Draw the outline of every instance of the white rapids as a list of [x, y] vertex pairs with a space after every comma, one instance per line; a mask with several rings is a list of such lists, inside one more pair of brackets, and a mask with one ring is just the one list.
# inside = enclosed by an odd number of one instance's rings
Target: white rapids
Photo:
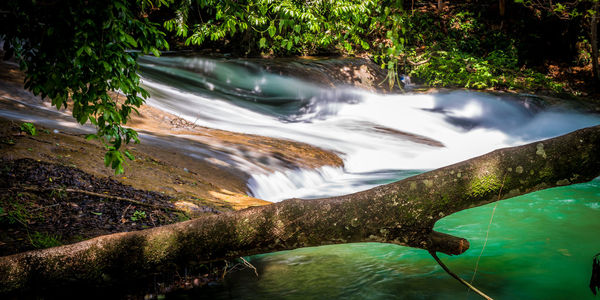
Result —
[[259, 172], [252, 174], [247, 186], [251, 195], [270, 201], [278, 201], [292, 197], [309, 198], [345, 194], [358, 191], [413, 175], [423, 170], [436, 168], [474, 157], [496, 149], [556, 136], [581, 128], [600, 124], [600, 117], [565, 109], [546, 109], [536, 104], [535, 97], [521, 97], [499, 96], [487, 93], [466, 91], [441, 92], [428, 94], [406, 94], [384, 95], [348, 88], [325, 88], [293, 78], [269, 73], [254, 65], [233, 60], [177, 57], [145, 58], [141, 61], [143, 85], [151, 94], [148, 104], [179, 116], [198, 125], [232, 131], [295, 140], [333, 151], [339, 154], [344, 162], [344, 167], [336, 168], [327, 166], [312, 170], [300, 169], [281, 169], [269, 174]]

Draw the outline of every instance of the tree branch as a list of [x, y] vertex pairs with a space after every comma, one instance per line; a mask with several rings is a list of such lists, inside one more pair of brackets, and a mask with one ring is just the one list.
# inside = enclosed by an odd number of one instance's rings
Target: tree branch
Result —
[[492, 298], [488, 296], [472, 285], [461, 278], [456, 274], [454, 273], [440, 260], [435, 251], [429, 251], [430, 254], [435, 260], [450, 276], [454, 278], [462, 284], [466, 286], [470, 289], [472, 290], [483, 298], [489, 300], [493, 300]]

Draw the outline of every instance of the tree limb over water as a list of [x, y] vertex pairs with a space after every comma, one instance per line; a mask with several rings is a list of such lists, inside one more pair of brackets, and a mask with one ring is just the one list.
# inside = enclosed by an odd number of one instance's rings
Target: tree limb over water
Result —
[[429, 251], [458, 255], [469, 248], [468, 240], [433, 231], [436, 221], [455, 212], [547, 188], [589, 181], [600, 175], [600, 125], [576, 131], [563, 136], [522, 146], [497, 150], [482, 156], [362, 192], [337, 197], [309, 200], [292, 199], [273, 204], [223, 214], [206, 216], [189, 221], [141, 231], [121, 233], [103, 236], [75, 244], [17, 254], [0, 258], [0, 293], [22, 290], [32, 286], [61, 286], [72, 284], [108, 285], [133, 278], [140, 278], [179, 266], [262, 253], [320, 245], [361, 242], [383, 242], [425, 249]]

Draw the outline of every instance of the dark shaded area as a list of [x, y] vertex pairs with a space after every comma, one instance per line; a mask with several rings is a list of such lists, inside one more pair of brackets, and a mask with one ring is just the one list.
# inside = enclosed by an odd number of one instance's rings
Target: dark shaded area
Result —
[[[499, 11], [499, 1], [443, 1], [443, 10], [439, 11], [433, 1], [418, 1], [403, 4], [405, 9], [411, 9], [413, 14], [407, 25], [407, 47], [413, 47], [418, 54], [433, 50], [454, 51], [487, 61], [496, 68], [494, 77], [498, 78], [506, 74], [514, 73], [519, 79], [520, 85], [532, 79], [543, 81], [539, 76], [545, 76], [563, 85], [565, 90], [559, 94], [563, 97], [575, 95], [592, 97], [598, 94], [598, 85], [592, 80], [591, 53], [589, 26], [589, 19], [581, 15], [568, 18], [558, 13], [552, 13], [551, 9], [540, 9], [535, 6], [531, 7], [511, 1], [507, 1], [503, 16]], [[494, 85], [496, 89], [514, 89], [513, 83], [501, 81]], [[480, 67], [466, 63], [467, 72], [476, 73]], [[585, 1], [576, 5], [578, 11], [585, 11]], [[540, 85], [535, 92], [552, 94]], [[538, 71], [539, 75], [532, 75], [530, 71]], [[517, 89], [524, 88], [517, 85]]]
[[[138, 230], [173, 223], [185, 217], [182, 213], [175, 212], [169, 197], [155, 192], [138, 190], [108, 178], [97, 178], [76, 168], [24, 159], [14, 161], [2, 159], [0, 173], [0, 206], [3, 210], [0, 214], [0, 255], [6, 255], [34, 249], [81, 241], [96, 236], [119, 232]], [[78, 190], [108, 195], [103, 197], [74, 192], [69, 192], [65, 189]], [[149, 206], [109, 198], [112, 196], [122, 197], [143, 203]]]
[[597, 295], [598, 290], [600, 290], [600, 261], [599, 259], [600, 253], [594, 256], [593, 259], [592, 269], [592, 273], [590, 281], [590, 285], [589, 285], [591, 290], [594, 295]]

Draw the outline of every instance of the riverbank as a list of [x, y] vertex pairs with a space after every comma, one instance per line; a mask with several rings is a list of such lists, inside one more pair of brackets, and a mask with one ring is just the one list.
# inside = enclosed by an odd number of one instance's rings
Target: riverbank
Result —
[[[1, 198], [0, 222], [6, 234], [0, 235], [0, 254], [4, 255], [37, 248], [42, 248], [74, 242], [105, 234], [149, 228], [192, 218], [201, 214], [222, 212], [271, 203], [247, 195], [246, 184], [249, 174], [241, 166], [251, 165], [256, 171], [269, 172], [281, 166], [288, 168], [317, 168], [325, 165], [342, 166], [342, 160], [334, 153], [299, 142], [224, 131], [201, 127], [147, 105], [141, 107], [139, 115], [134, 116], [127, 125], [140, 131], [142, 143], [126, 146], [136, 159], [127, 163], [123, 174], [116, 176], [111, 169], [104, 166], [103, 156], [106, 150], [99, 141], [85, 139], [85, 135], [94, 131], [91, 127], [78, 125], [70, 116], [70, 111], [58, 111], [22, 88], [23, 75], [14, 64], [2, 62], [0, 67], [0, 158], [3, 162], [1, 188], [7, 191]], [[22, 121], [32, 122], [36, 129], [35, 137], [21, 131]], [[237, 165], [230, 158], [235, 156], [246, 157], [245, 165]]]

